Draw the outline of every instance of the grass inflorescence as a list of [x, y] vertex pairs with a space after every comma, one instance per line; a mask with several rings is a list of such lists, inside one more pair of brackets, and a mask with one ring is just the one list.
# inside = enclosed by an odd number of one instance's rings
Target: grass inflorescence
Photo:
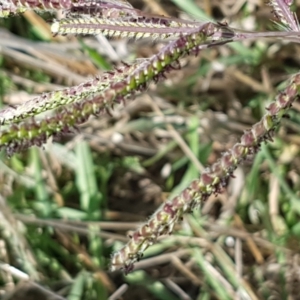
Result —
[[[293, 1], [275, 0], [268, 2], [280, 31], [261, 30], [241, 27], [250, 23], [246, 16], [256, 11], [251, 5], [230, 10], [241, 11], [236, 20], [241, 29], [213, 20], [213, 4], [200, 8], [191, 0], [182, 9], [203, 16], [205, 11], [210, 17], [206, 21], [188, 20], [176, 14], [178, 3], [161, 5], [149, 0], [150, 14], [124, 0], [0, 0], [0, 15], [7, 30], [2, 32], [6, 37], [0, 44], [3, 82], [10, 82], [1, 95], [7, 105], [0, 110], [0, 211], [0, 237], [5, 246], [0, 255], [0, 282], [16, 287], [16, 282], [25, 281], [29, 290], [61, 299], [106, 299], [133, 298], [135, 286], [139, 286], [144, 299], [268, 299], [272, 297], [297, 297], [293, 283], [298, 281], [299, 262], [296, 254], [299, 249], [299, 200], [298, 147], [299, 121], [298, 104], [300, 81], [296, 58], [281, 45], [281, 39], [289, 43], [287, 48], [299, 41], [299, 25]], [[9, 22], [15, 18], [22, 20], [33, 38], [21, 40], [10, 32], [25, 31]], [[13, 103], [12, 95], [21, 86], [36, 95], [17, 104]], [[134, 40], [139, 47], [130, 50], [131, 62], [121, 62], [122, 49], [134, 46], [122, 44], [123, 39]], [[49, 44], [34, 41], [41, 36], [40, 28], [53, 36]], [[100, 72], [89, 60], [101, 66], [109, 65], [106, 60], [115, 61], [112, 70]], [[19, 296], [18, 289], [0, 288], [12, 299]], [[64, 288], [61, 292], [52, 284], [55, 279], [63, 283]], [[38, 15], [45, 12], [50, 13], [50, 20], [45, 21]], [[158, 206], [157, 210], [147, 219], [143, 214]], [[26, 225], [26, 232], [18, 229], [18, 221]], [[106, 45], [101, 49], [95, 41], [94, 36]], [[283, 82], [277, 95], [274, 86]], [[226, 4], [220, 4], [222, 13], [226, 12]], [[122, 278], [119, 272], [119, 268], [128, 276]], [[128, 238], [119, 234], [129, 230]], [[36, 69], [45, 71], [40, 78]], [[132, 59], [138, 53], [144, 57]], [[44, 68], [47, 62], [56, 62]], [[268, 274], [275, 269], [273, 277]], [[5, 254], [11, 248], [11, 255]]]

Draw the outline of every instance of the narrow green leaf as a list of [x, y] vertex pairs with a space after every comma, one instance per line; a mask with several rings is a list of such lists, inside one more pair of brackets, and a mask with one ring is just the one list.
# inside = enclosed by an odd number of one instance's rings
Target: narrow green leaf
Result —
[[45, 217], [49, 217], [50, 216], [52, 211], [52, 207], [47, 190], [45, 181], [43, 178], [41, 160], [40, 161], [39, 151], [41, 151], [37, 148], [35, 147], [31, 149], [30, 148], [31, 160], [32, 166], [34, 174], [34, 178], [36, 182], [34, 189], [36, 200], [37, 200], [34, 206], [39, 212], [39, 213]]
[[129, 283], [137, 285], [142, 285], [146, 287], [148, 291], [152, 293], [156, 298], [156, 299], [167, 300], [165, 299], [172, 300], [180, 300], [176, 296], [171, 293], [160, 281], [155, 281], [151, 279], [151, 278], [147, 276], [146, 272], [142, 271], [136, 271], [126, 276], [125, 280]]
[[185, 12], [193, 17], [197, 18], [197, 19], [202, 21], [206, 20], [210, 20], [210, 17], [206, 15], [204, 11], [200, 9], [198, 5], [197, 6], [193, 0], [172, 0], [172, 2]]
[[78, 167], [76, 171], [76, 184], [79, 190], [80, 194], [80, 203], [81, 209], [87, 213], [92, 219], [98, 219], [101, 214], [101, 195], [98, 190], [97, 181], [95, 173], [95, 167], [90, 149], [88, 144], [84, 141], [77, 144], [76, 148], [76, 152], [77, 160]]
[[90, 47], [85, 43], [83, 39], [79, 39], [79, 41], [82, 47], [87, 53], [93, 62], [102, 70], [107, 71], [112, 69], [112, 67], [110, 63], [96, 50], [94, 48]]
[[84, 287], [86, 283], [86, 281], [88, 274], [85, 272], [80, 272], [74, 281], [74, 283], [73, 283], [69, 294], [67, 298], [69, 300], [83, 300]]

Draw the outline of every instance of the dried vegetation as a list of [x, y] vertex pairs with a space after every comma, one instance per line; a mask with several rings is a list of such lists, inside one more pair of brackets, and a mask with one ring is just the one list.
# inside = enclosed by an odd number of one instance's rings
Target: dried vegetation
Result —
[[[269, 6], [259, 1], [193, 1], [142, 1], [101, 0], [90, 3], [83, 1], [0, 1], [1, 13], [4, 18], [0, 21], [0, 91], [4, 107], [0, 112], [0, 214], [0, 299], [28, 299], [275, 299], [299, 299], [300, 273], [300, 228], [298, 223], [300, 212], [299, 110], [298, 93], [300, 84], [297, 9], [300, 3], [288, 1], [275, 1]], [[62, 9], [44, 13], [44, 9]], [[73, 35], [89, 34], [82, 38]]]

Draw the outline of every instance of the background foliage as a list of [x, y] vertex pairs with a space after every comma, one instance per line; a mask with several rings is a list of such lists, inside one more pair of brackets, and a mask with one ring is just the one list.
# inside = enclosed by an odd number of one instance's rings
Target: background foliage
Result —
[[[41, 149], [35, 147], [8, 158], [5, 153], [0, 152], [0, 299], [112, 299], [299, 299], [300, 269], [299, 264], [300, 162], [299, 158], [300, 106], [296, 102], [278, 131], [273, 143], [263, 146], [253, 160], [247, 160], [237, 171], [227, 190], [218, 197], [211, 196], [202, 208], [185, 217], [172, 236], [167, 237], [146, 251], [144, 259], [136, 264], [134, 272], [126, 276], [118, 272], [107, 272], [110, 255], [129, 239], [125, 235], [137, 227], [168, 197], [176, 194], [190, 183], [206, 165], [215, 161], [220, 154], [237, 142], [242, 133], [261, 118], [268, 104], [290, 76], [299, 70], [299, 48], [297, 44], [271, 40], [254, 40], [211, 49], [203, 52], [197, 57], [190, 56], [181, 60], [181, 69], [170, 73], [164, 81], [152, 85], [133, 101], [118, 105], [112, 110], [81, 125], [78, 131], [51, 141]], [[52, 36], [47, 20], [52, 16], [28, 11], [21, 16], [0, 20], [0, 78], [1, 105], [18, 105], [34, 95], [81, 83], [88, 78], [119, 65], [124, 61], [149, 57], [162, 47], [162, 43], [149, 40], [128, 41], [120, 39], [108, 41], [100, 36], [100, 42], [90, 37]], [[234, 27], [249, 30], [264, 31], [276, 28], [270, 8], [262, 1], [205, 1], [181, 0], [165, 1], [131, 1], [133, 6], [150, 13], [203, 20], [207, 17], [220, 21], [225, 20]], [[295, 12], [300, 3], [294, 3]]]

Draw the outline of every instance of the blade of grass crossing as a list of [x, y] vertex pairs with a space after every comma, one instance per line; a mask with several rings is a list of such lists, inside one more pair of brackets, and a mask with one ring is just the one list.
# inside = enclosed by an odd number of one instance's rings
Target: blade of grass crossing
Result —
[[85, 292], [84, 297], [81, 299], [86, 300], [84, 299], [93, 300], [104, 300], [108, 299], [107, 289], [105, 287], [102, 281], [101, 280], [101, 276], [97, 276], [95, 273], [94, 276], [91, 274], [90, 273], [86, 281]]
[[[104, 206], [102, 202], [104, 198], [100, 192], [98, 187], [95, 169], [95, 164], [92, 157], [92, 153], [88, 144], [84, 141], [77, 144], [76, 149], [76, 153], [78, 165], [76, 172], [76, 183], [78, 188], [80, 192], [80, 201], [81, 209], [87, 213], [87, 217], [89, 221], [97, 220], [102, 219], [103, 212], [102, 209]], [[98, 267], [104, 267], [104, 262], [102, 258], [103, 254], [103, 244], [101, 239], [97, 235], [99, 227], [89, 226], [90, 231], [89, 236], [89, 250], [92, 256], [93, 256], [93, 260]]]
[[180, 299], [173, 294], [166, 288], [164, 284], [159, 281], [155, 281], [150, 279], [144, 271], [137, 271], [128, 275], [125, 279], [127, 282], [133, 284], [138, 285], [142, 285], [146, 287], [148, 291], [152, 293], [156, 298], [156, 299], [167, 300], [165, 299], [172, 300], [178, 300]]
[[91, 151], [89, 145], [84, 141], [77, 144], [76, 149], [76, 155], [78, 166], [76, 173], [76, 184], [78, 189], [80, 193], [80, 205], [81, 209], [87, 213], [89, 220], [97, 220], [101, 218], [102, 212], [99, 207], [102, 207], [101, 202], [102, 198], [98, 190], [97, 181], [95, 173], [94, 164]]
[[36, 201], [34, 205], [36, 210], [44, 217], [50, 217], [52, 212], [53, 207], [52, 206], [50, 202], [49, 195], [47, 191], [45, 180], [43, 179], [42, 168], [41, 160], [39, 154], [40, 149], [34, 147], [30, 149], [31, 162], [34, 175], [34, 178], [36, 182], [34, 189]]
[[86, 283], [87, 276], [88, 276], [86, 272], [80, 272], [72, 284], [70, 292], [67, 298], [69, 300], [80, 300], [84, 299], [83, 296], [84, 292], [84, 288]]
[[[211, 149], [210, 145], [205, 144], [201, 144], [198, 132], [199, 124], [200, 126], [198, 117], [194, 116], [190, 120], [188, 127], [187, 141], [190, 148], [197, 158], [199, 158], [202, 164], [205, 164]], [[197, 178], [199, 171], [195, 165], [190, 160], [189, 166], [184, 175], [179, 185], [174, 188], [170, 196], [170, 198], [174, 197], [184, 189], [193, 179]], [[176, 165], [180, 163], [178, 160], [175, 164]], [[187, 159], [186, 157], [182, 157], [183, 160]]]
[[171, 1], [175, 4], [182, 10], [193, 17], [194, 17], [201, 21], [210, 20], [209, 16], [206, 15], [204, 11], [200, 9], [198, 5], [193, 1], [195, 0], [173, 0]]
[[[214, 256], [215, 260], [223, 271], [225, 275], [224, 278], [226, 278], [238, 294], [249, 299], [258, 300], [258, 299], [248, 284], [248, 282], [238, 275], [236, 271], [234, 262], [232, 260], [224, 250], [218, 243], [212, 243], [210, 247], [210, 251]], [[190, 217], [189, 222], [193, 224], [193, 228], [197, 228], [198, 232], [205, 238], [209, 240], [207, 233], [203, 230], [201, 226], [195, 218]], [[204, 259], [203, 255], [201, 254], [203, 259]]]
[[261, 150], [261, 151], [266, 159], [269, 166], [273, 174], [278, 178], [280, 186], [284, 192], [288, 197], [290, 200], [292, 205], [292, 209], [297, 212], [300, 213], [300, 200], [299, 198], [292, 190], [288, 185], [282, 174], [281, 174], [279, 169], [269, 150], [269, 147], [266, 145], [262, 145]]
[[222, 283], [217, 280], [211, 273], [211, 272], [208, 267], [209, 263], [208, 262], [204, 257], [201, 250], [196, 248], [195, 247], [193, 253], [194, 253], [193, 257], [194, 257], [197, 263], [205, 275], [205, 278], [210, 287], [212, 288], [214, 292], [218, 295], [219, 299], [229, 300], [233, 299], [233, 295], [229, 293]]

